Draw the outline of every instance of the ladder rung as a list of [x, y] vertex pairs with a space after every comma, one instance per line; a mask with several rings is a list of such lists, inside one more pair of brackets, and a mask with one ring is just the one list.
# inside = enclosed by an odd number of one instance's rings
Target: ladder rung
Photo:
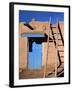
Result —
[[64, 56], [59, 56], [62, 58], [64, 58]]
[[57, 50], [60, 52], [65, 52], [62, 50]]
[[57, 45], [60, 46], [64, 46], [62, 45]]
[[56, 34], [61, 34], [59, 33], [53, 33]]
[[57, 40], [61, 40], [63, 39], [59, 39]]
[[49, 42], [53, 42], [53, 40], [49, 40]]
[[[56, 37], [54, 34], [52, 36]], [[57, 40], [58, 40], [58, 39], [57, 38]]]
[[51, 35], [54, 36], [54, 35], [55, 34]]
[[[62, 41], [62, 39], [57, 39], [57, 40], [61, 40]], [[56, 39], [55, 39], [56, 40]]]
[[51, 26], [51, 28], [56, 28], [56, 26]]
[[64, 61], [61, 61], [61, 63], [64, 63]]

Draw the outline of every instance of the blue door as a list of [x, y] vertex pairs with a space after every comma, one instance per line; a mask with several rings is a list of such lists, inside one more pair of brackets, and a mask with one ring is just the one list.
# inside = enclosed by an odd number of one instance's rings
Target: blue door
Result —
[[42, 44], [38, 44], [35, 42], [33, 42], [32, 45], [32, 52], [28, 52], [28, 68], [31, 69], [41, 69], [42, 61]]
[[[37, 43], [39, 44], [35, 43], [37, 42], [32, 42], [32, 48], [31, 46], [32, 51], [28, 51], [28, 68], [31, 69], [41, 69], [42, 61], [42, 44]], [[40, 37], [45, 37], [45, 35], [43, 34], [34, 34], [29, 33], [25, 34], [21, 34], [22, 37], [28, 37], [29, 38], [38, 37], [42, 38]]]

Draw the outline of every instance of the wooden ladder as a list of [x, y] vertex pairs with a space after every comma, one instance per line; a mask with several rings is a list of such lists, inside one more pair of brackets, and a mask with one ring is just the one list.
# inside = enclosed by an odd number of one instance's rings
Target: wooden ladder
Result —
[[[61, 30], [58, 22], [58, 26], [56, 27], [56, 26], [52, 26], [52, 24], [50, 25], [50, 28], [51, 28], [51, 33], [52, 33], [53, 41], [56, 49], [57, 51], [57, 61], [55, 65], [55, 76], [60, 76], [56, 74], [60, 74], [60, 73], [58, 73], [58, 68], [60, 68], [61, 65], [62, 65], [62, 63], [64, 63], [64, 62], [62, 62], [62, 59], [64, 59], [64, 54], [63, 55], [61, 53], [64, 53], [64, 39], [63, 39], [62, 31]], [[57, 31], [53, 31], [53, 28], [57, 28]], [[59, 44], [60, 41], [63, 43]], [[59, 62], [59, 65], [56, 65]], [[60, 49], [62, 47], [62, 49]], [[64, 60], [63, 61], [64, 61]], [[63, 71], [63, 70], [62, 71]]]

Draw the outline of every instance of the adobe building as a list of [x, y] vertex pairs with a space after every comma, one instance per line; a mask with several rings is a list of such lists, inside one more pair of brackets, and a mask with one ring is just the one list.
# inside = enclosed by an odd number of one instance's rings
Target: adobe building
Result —
[[[65, 72], [61, 72], [61, 70], [64, 71], [64, 23], [62, 22], [60, 22], [55, 25], [53, 25], [49, 22], [47, 22], [37, 21], [33, 19], [32, 21], [27, 24], [23, 22], [20, 22], [19, 27], [19, 35], [20, 33], [19, 41], [20, 61], [19, 70], [20, 68], [20, 79], [26, 78], [24, 77], [23, 78], [23, 73], [21, 72], [24, 72], [24, 74], [27, 72], [27, 74], [32, 75], [28, 73], [32, 71], [33, 74], [33, 71], [38, 71], [37, 74], [40, 73], [40, 75], [37, 76], [40, 77], [55, 77], [59, 76], [60, 72], [63, 73]], [[42, 75], [41, 75], [40, 71], [42, 70]], [[36, 77], [35, 72], [34, 73], [35, 76], [33, 76], [35, 78]], [[25, 73], [24, 71], [25, 69]], [[26, 71], [28, 70], [28, 72]], [[32, 78], [32, 76], [30, 77]], [[25, 77], [27, 78], [29, 77]]]

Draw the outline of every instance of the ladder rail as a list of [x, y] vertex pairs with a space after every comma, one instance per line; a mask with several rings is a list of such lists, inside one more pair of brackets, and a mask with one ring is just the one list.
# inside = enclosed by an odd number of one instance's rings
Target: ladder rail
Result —
[[55, 33], [57, 37], [55, 39], [54, 33], [52, 29], [56, 27], [49, 27], [51, 28], [52, 38], [53, 36], [53, 41], [55, 45], [56, 51], [56, 57], [57, 59], [55, 61], [55, 77], [57, 77], [57, 62], [58, 58], [57, 53], [57, 47], [58, 43], [57, 45], [58, 41], [58, 34], [57, 36], [58, 32]]
[[55, 66], [55, 77], [57, 77], [57, 67], [58, 61], [57, 63], [58, 59], [58, 54], [57, 56], [58, 50], [58, 33], [59, 35], [58, 30], [57, 28], [56, 33], [56, 55]]
[[62, 41], [64, 47], [64, 41], [61, 30], [58, 22], [58, 28]]
[[[60, 53], [59, 53], [60, 51], [58, 50], [58, 47], [59, 47], [58, 42], [59, 40], [62, 40], [63, 45], [60, 45], [60, 46], [64, 46], [64, 43], [63, 43], [64, 41], [63, 41], [63, 38], [59, 26], [57, 26], [58, 28], [57, 28], [57, 32], [55, 34], [52, 29], [54, 28], [52, 26], [49, 27], [51, 28], [51, 33], [52, 33], [53, 39], [57, 53], [57, 60], [59, 60], [59, 66], [57, 66], [57, 61], [56, 61], [56, 64], [55, 64], [55, 77], [57, 75], [57, 68], [59, 68], [62, 62], [61, 62], [61, 56], [60, 56]], [[60, 35], [61, 39], [58, 39], [58, 35]], [[56, 38], [55, 37], [54, 34], [57, 36]], [[64, 52], [63, 50], [62, 52]], [[58, 30], [59, 30], [59, 33]], [[64, 57], [62, 56], [62, 57]], [[55, 27], [54, 27], [55, 28]]]
[[49, 38], [50, 30], [48, 30], [48, 34], [47, 45], [47, 50], [46, 61], [44, 71], [44, 79], [46, 77], [46, 73], [47, 65], [48, 56], [49, 46]]

